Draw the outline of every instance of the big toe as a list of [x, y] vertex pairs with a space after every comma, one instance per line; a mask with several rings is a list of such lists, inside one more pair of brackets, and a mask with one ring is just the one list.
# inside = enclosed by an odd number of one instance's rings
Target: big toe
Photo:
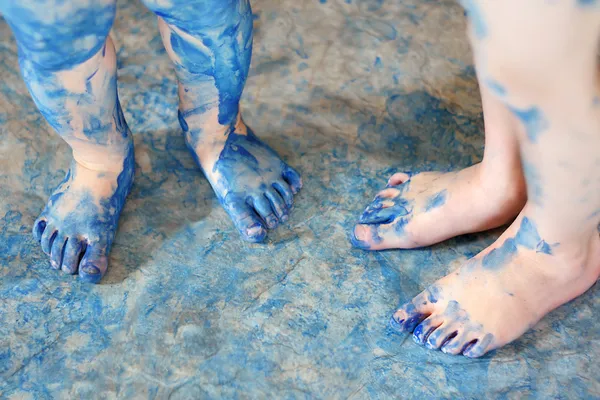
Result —
[[244, 240], [255, 243], [263, 241], [266, 237], [267, 231], [262, 220], [258, 215], [253, 208], [249, 206], [246, 202], [238, 200], [227, 200], [224, 201], [224, 205], [227, 212]]
[[417, 307], [412, 303], [407, 303], [395, 312], [390, 321], [390, 326], [398, 332], [407, 333], [413, 333], [416, 327], [429, 315], [426, 310]]
[[381, 243], [381, 238], [378, 234], [378, 227], [373, 225], [362, 225], [360, 224], [355, 226], [350, 240], [353, 246], [362, 249], [373, 249], [375, 245]]
[[106, 255], [106, 247], [98, 244], [93, 244], [88, 246], [79, 266], [79, 277], [84, 281], [92, 283], [98, 283], [102, 278], [106, 272], [108, 264], [108, 259]]

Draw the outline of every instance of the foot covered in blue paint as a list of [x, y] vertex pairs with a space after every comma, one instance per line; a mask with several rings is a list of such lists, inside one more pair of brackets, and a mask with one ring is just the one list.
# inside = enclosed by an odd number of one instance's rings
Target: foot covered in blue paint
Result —
[[194, 128], [187, 123], [193, 124], [193, 117], [182, 122], [188, 145], [214, 190], [219, 200], [244, 239], [251, 242], [259, 242], [264, 240], [268, 229], [274, 229], [282, 222], [287, 221], [294, 201], [293, 197], [302, 188], [302, 181], [298, 172], [288, 165], [268, 146], [264, 143], [246, 126], [240, 117], [233, 128], [195, 141], [189, 133]]
[[355, 226], [352, 237], [353, 246], [367, 250], [377, 250], [399, 248], [407, 249], [427, 246], [463, 234], [481, 231], [501, 226], [515, 217], [524, 205], [526, 197], [523, 179], [517, 169], [508, 173], [500, 173], [493, 177], [484, 177], [482, 171], [482, 164], [477, 164], [461, 171], [444, 173], [436, 172], [425, 172], [410, 176], [404, 173], [397, 173], [389, 179], [387, 188], [378, 194], [359, 219], [359, 224]]
[[581, 238], [567, 238], [559, 243], [548, 243], [531, 218], [519, 217], [497, 241], [458, 269], [438, 281], [397, 310], [390, 322], [391, 328], [400, 333], [412, 333], [415, 342], [430, 349], [440, 349], [445, 353], [470, 357], [479, 357], [518, 338], [537, 323], [545, 314], [580, 295], [590, 288], [600, 276], [600, 239], [597, 233]]
[[34, 224], [33, 234], [40, 243], [45, 254], [49, 256], [52, 268], [71, 274], [78, 273], [81, 280], [98, 283], [107, 271], [109, 253], [117, 229], [119, 217], [132, 184], [134, 172], [134, 161], [133, 146], [131, 145], [124, 160], [106, 167], [83, 164], [73, 160], [65, 178], [51, 196], [44, 210]]

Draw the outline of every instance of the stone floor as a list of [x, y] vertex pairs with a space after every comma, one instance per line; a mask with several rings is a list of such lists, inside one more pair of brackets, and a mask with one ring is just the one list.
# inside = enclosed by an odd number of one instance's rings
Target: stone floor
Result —
[[119, 90], [128, 123], [134, 132], [138, 167], [135, 186], [123, 213], [107, 277], [96, 287], [54, 271], [30, 234], [30, 226], [65, 173], [70, 155], [66, 146], [36, 110], [19, 75], [15, 43], [7, 24], [0, 21], [0, 398], [63, 399], [71, 398], [176, 399], [225, 398], [582, 398], [600, 397], [600, 324], [594, 316], [600, 313], [599, 287], [550, 314], [520, 340], [478, 361], [423, 350], [408, 337], [391, 333], [386, 323], [396, 307], [493, 241], [500, 231], [461, 237], [424, 250], [370, 253], [350, 248], [347, 234], [365, 205], [393, 172], [461, 168], [481, 159], [483, 144], [482, 116], [477, 84], [465, 35], [463, 10], [452, 0], [255, 0], [255, 48], [252, 71], [243, 100], [245, 118], [254, 131], [303, 173], [305, 184], [289, 221], [272, 234], [264, 245], [243, 243], [185, 148], [176, 115], [177, 103], [173, 70], [160, 41], [155, 18], [137, 1], [120, 1], [115, 31], [119, 49]]

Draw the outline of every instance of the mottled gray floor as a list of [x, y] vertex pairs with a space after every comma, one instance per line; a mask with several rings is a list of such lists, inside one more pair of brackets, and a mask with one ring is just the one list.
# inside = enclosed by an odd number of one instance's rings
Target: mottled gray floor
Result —
[[252, 245], [242, 242], [185, 148], [176, 117], [176, 89], [173, 72], [158, 35], [154, 17], [136, 1], [121, 1], [116, 26], [119, 49], [119, 88], [125, 114], [135, 136], [138, 170], [134, 189], [125, 208], [107, 276], [100, 286], [81, 284], [77, 278], [54, 272], [30, 234], [30, 226], [68, 166], [68, 148], [38, 114], [19, 75], [15, 44], [6, 23], [0, 22], [0, 397], [41, 399], [100, 398], [198, 399], [203, 398], [583, 398], [600, 397], [600, 325], [595, 316], [600, 310], [598, 287], [556, 311], [517, 342], [480, 360], [467, 360], [421, 349], [408, 337], [391, 334], [386, 325], [394, 308], [492, 242], [500, 231], [462, 237], [425, 250], [369, 253], [351, 249], [346, 236], [356, 217], [394, 170], [458, 169], [481, 159], [483, 142], [481, 107], [460, 7], [451, 0], [255, 0], [256, 32], [252, 75], [245, 90], [244, 116], [257, 133], [303, 173], [305, 185], [289, 222], [270, 236], [266, 244]]

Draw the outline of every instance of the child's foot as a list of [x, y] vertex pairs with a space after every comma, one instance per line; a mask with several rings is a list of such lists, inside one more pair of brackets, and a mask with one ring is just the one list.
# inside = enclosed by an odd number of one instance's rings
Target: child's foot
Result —
[[79, 273], [80, 278], [86, 281], [97, 283], [104, 275], [107, 269], [109, 252], [116, 232], [120, 214], [133, 181], [134, 171], [134, 155], [132, 145], [127, 156], [120, 166], [113, 170], [101, 170], [95, 166], [91, 169], [73, 160], [66, 177], [51, 196], [46, 207], [34, 224], [33, 234], [41, 244], [43, 251], [49, 256], [52, 267], [70, 274]]
[[548, 312], [582, 294], [594, 284], [600, 275], [600, 238], [596, 232], [578, 241], [571, 239], [558, 243], [548, 243], [544, 241], [531, 218], [524, 217], [516, 220], [496, 242], [454, 272], [441, 279], [399, 309], [392, 318], [390, 324], [396, 331], [413, 333], [414, 341], [431, 349], [439, 349], [448, 354], [462, 354], [468, 357], [478, 357], [493, 349], [500, 347], [516, 339], [533, 326]]
[[[286, 221], [293, 204], [293, 196], [302, 188], [302, 181], [298, 172], [283, 162], [277, 154], [257, 137], [244, 123], [240, 117], [231, 133], [223, 128], [213, 135], [199, 134], [193, 130], [194, 115], [184, 118], [180, 113], [180, 122], [185, 133], [188, 145], [214, 190], [221, 203], [231, 218], [244, 239], [251, 242], [261, 242], [266, 236], [266, 229], [275, 229], [280, 222]], [[202, 140], [194, 140], [193, 137], [200, 137]]]
[[387, 189], [380, 192], [359, 219], [359, 223], [354, 229], [352, 240], [353, 245], [362, 249], [375, 250], [395, 248], [413, 248], [431, 245], [458, 235], [486, 230], [503, 225], [516, 216], [523, 206], [526, 198], [525, 187], [520, 169], [517, 165], [512, 171], [505, 172], [488, 170], [484, 173], [483, 164], [480, 163], [460, 171], [444, 173], [434, 172], [424, 172], [411, 177], [403, 173], [397, 173], [390, 178]]

